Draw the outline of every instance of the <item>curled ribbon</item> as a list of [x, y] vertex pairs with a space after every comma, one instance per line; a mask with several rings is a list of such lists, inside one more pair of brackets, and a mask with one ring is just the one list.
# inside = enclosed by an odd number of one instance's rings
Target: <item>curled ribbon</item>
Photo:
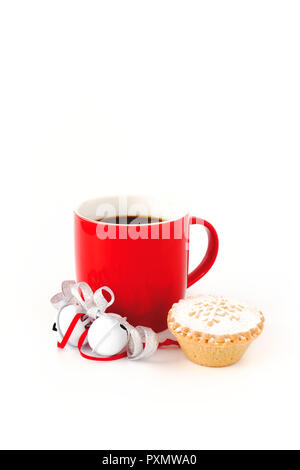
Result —
[[[112, 290], [106, 286], [101, 287], [94, 293], [88, 284], [84, 282], [75, 283], [75, 281], [62, 281], [62, 292], [53, 296], [50, 301], [57, 310], [61, 310], [65, 306], [71, 304], [81, 306], [85, 314], [89, 316], [90, 318], [95, 319], [101, 314], [105, 313], [105, 310], [114, 302], [115, 298]], [[103, 295], [103, 291], [107, 291], [111, 297], [110, 301], [108, 302]]]
[[[113, 304], [115, 297], [113, 292], [109, 287], [105, 286], [101, 287], [94, 293], [88, 284], [84, 282], [75, 283], [75, 281], [63, 281], [62, 286], [62, 292], [57, 294], [51, 298], [51, 302], [58, 311], [56, 322], [57, 328], [62, 340], [57, 347], [64, 348], [78, 321], [81, 319], [86, 327], [101, 315], [108, 315], [116, 319], [127, 329], [128, 335], [128, 340], [126, 348], [126, 352], [122, 351], [118, 355], [109, 357], [102, 357], [98, 355], [87, 355], [83, 350], [84, 344], [88, 331], [87, 329], [81, 336], [77, 346], [81, 355], [86, 358], [93, 360], [112, 360], [127, 356], [130, 360], [137, 360], [147, 358], [154, 354], [161, 342], [163, 345], [178, 344], [173, 339], [174, 337], [167, 330], [158, 334], [154, 332], [151, 328], [140, 326], [134, 327], [127, 322], [126, 318], [114, 313], [106, 313], [106, 309]], [[59, 321], [61, 313], [65, 305], [78, 305], [78, 311], [64, 335], [62, 334]], [[110, 299], [108, 302], [102, 293], [107, 291], [110, 295]]]
[[54, 307], [58, 310], [59, 310], [66, 305], [71, 304], [77, 304], [77, 302], [73, 295], [71, 291], [71, 287], [75, 285], [75, 281], [71, 281], [67, 280], [62, 282], [61, 289], [62, 287], [62, 292], [59, 293], [53, 296], [50, 300], [50, 301]]

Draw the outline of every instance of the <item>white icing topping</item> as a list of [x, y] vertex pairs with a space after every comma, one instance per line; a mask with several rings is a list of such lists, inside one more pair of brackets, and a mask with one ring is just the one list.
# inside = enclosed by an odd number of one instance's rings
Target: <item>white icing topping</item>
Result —
[[228, 299], [222, 296], [205, 295], [184, 299], [173, 305], [172, 310], [173, 318], [180, 326], [176, 328], [176, 332], [185, 327], [203, 333], [214, 335], [228, 335], [245, 333], [258, 325], [261, 321], [261, 315], [259, 310], [242, 302]]

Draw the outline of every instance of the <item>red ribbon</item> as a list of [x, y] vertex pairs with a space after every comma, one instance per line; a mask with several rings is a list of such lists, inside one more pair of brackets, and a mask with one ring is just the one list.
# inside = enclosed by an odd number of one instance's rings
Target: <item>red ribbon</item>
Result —
[[63, 338], [62, 337], [62, 341], [57, 343], [58, 348], [64, 349], [77, 323], [81, 317], [85, 315], [84, 313], [77, 313], [71, 322]]
[[86, 337], [88, 333], [88, 330], [86, 330], [81, 336], [78, 343], [78, 349], [82, 357], [83, 357], [90, 360], [99, 361], [111, 361], [120, 359], [127, 356], [126, 352], [120, 353], [116, 355], [108, 357], [96, 357], [85, 354], [82, 350], [82, 346]]
[[[126, 357], [127, 355], [126, 351], [109, 357], [96, 357], [85, 354], [82, 350], [82, 347], [88, 333], [88, 328], [80, 337], [78, 343], [78, 349], [82, 357], [90, 360], [99, 361], [111, 361], [120, 359]], [[74, 317], [69, 326], [61, 342], [57, 343], [58, 348], [64, 349], [77, 323], [81, 317], [85, 315], [84, 313], [77, 313]], [[158, 348], [162, 348], [162, 347], [174, 345], [179, 346], [176, 340], [166, 339], [164, 342], [159, 344]]]

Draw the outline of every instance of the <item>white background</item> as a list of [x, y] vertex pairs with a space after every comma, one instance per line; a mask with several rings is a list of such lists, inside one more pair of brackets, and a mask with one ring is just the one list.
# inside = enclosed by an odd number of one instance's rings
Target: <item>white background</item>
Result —
[[[300, 11], [299, 1], [174, 1], [73, 1], [3, 1], [0, 5], [1, 252], [1, 447], [8, 448], [193, 449], [299, 448], [299, 349], [300, 327], [299, 274], [299, 205]], [[176, 196], [189, 202], [190, 212], [214, 223], [220, 238], [220, 253], [212, 270], [190, 292], [213, 292], [238, 297], [262, 308], [266, 318], [265, 331], [236, 366], [222, 369], [204, 368], [188, 361], [180, 350], [160, 351], [147, 362], [118, 361], [104, 364], [86, 361], [76, 354], [57, 350], [51, 328], [55, 312], [48, 299], [59, 290], [61, 280], [74, 278], [73, 239], [73, 207], [83, 199], [122, 192]], [[192, 227], [191, 266], [197, 265], [205, 247], [205, 236], [200, 227]]]

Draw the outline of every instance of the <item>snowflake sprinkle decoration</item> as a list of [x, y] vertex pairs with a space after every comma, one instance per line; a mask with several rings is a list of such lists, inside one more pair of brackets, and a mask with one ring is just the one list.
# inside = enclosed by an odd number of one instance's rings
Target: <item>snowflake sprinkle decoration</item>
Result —
[[216, 323], [220, 323], [220, 317], [228, 317], [231, 321], [235, 320], [238, 321], [240, 320], [240, 316], [239, 312], [242, 312], [243, 306], [239, 304], [233, 304], [229, 302], [226, 298], [222, 297], [217, 297], [208, 303], [198, 302], [194, 304], [198, 311], [192, 311], [189, 315], [193, 317], [199, 319], [201, 316], [201, 320], [207, 324], [207, 326], [211, 327]]

